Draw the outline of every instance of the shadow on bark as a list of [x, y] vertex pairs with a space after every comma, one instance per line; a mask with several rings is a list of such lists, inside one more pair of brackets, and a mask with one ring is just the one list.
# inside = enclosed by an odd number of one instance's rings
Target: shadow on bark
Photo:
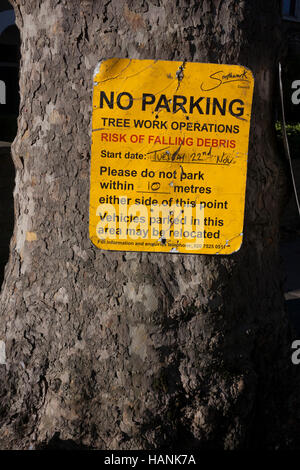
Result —
[[44, 450], [48, 451], [65, 450], [75, 451], [88, 450], [92, 450], [92, 448], [82, 445], [84, 444], [79, 444], [72, 440], [71, 439], [63, 440], [60, 437], [60, 433], [56, 432], [50, 440], [46, 443], [41, 443], [37, 450]]

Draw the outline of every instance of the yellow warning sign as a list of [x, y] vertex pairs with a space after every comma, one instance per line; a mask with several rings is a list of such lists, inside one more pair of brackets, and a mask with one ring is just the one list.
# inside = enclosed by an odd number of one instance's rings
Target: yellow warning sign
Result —
[[208, 64], [183, 62], [122, 59], [115, 58], [102, 61], [94, 73], [90, 199], [90, 238], [95, 245], [106, 250], [217, 254], [230, 254], [238, 250], [242, 244], [249, 132], [254, 81], [251, 71], [241, 65]]

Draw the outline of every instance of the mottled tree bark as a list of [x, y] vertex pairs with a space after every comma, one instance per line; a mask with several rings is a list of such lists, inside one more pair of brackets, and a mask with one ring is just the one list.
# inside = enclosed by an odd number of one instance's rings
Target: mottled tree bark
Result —
[[[278, 222], [285, 181], [276, 149], [272, 115], [272, 102], [281, 31], [279, 1], [193, 0], [93, 0], [13, 0], [22, 39], [20, 88], [21, 98], [18, 134], [12, 148], [16, 170], [15, 206], [16, 218], [10, 256], [1, 297], [1, 412], [0, 447], [21, 449], [46, 447], [50, 443], [70, 440], [79, 446], [103, 449], [132, 449], [174, 447], [229, 449], [283, 445], [284, 383], [289, 378], [287, 337], [278, 252]], [[230, 256], [217, 256], [103, 252], [93, 246], [88, 237], [89, 173], [91, 137], [92, 81], [94, 67], [100, 58], [122, 57], [241, 64], [251, 68], [256, 80], [250, 141], [244, 242], [240, 251]]]

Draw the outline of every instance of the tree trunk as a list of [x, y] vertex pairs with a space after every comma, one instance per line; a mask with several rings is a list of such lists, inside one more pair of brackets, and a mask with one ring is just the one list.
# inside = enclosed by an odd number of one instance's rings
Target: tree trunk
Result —
[[[272, 106], [281, 27], [279, 1], [193, 0], [102, 0], [12, 0], [22, 37], [20, 86], [21, 100], [17, 137], [12, 147], [16, 170], [15, 205], [16, 220], [9, 261], [1, 296], [1, 422], [0, 445], [2, 449], [47, 448], [49, 444], [71, 441], [75, 445], [101, 449], [141, 449], [183, 446], [191, 448], [233, 449], [284, 445], [280, 429], [285, 426], [279, 409], [285, 400], [281, 383], [289, 374], [287, 331], [280, 277], [280, 261], [278, 251], [278, 226], [285, 181], [280, 158], [276, 153]], [[256, 80], [249, 153], [244, 241], [240, 251], [230, 256], [214, 256], [113, 252], [102, 252], [93, 246], [88, 235], [89, 178], [93, 72], [98, 60], [110, 57], [124, 57], [241, 64], [251, 69]]]

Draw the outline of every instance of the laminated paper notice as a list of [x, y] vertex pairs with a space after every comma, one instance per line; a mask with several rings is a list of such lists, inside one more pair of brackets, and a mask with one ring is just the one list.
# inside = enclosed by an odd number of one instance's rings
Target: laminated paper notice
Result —
[[98, 66], [94, 77], [90, 195], [90, 238], [97, 247], [106, 250], [139, 251], [177, 253], [229, 254], [238, 250], [242, 244], [249, 134], [254, 79], [250, 70], [240, 65], [207, 64], [183, 62], [121, 59], [114, 58], [102, 61]]

